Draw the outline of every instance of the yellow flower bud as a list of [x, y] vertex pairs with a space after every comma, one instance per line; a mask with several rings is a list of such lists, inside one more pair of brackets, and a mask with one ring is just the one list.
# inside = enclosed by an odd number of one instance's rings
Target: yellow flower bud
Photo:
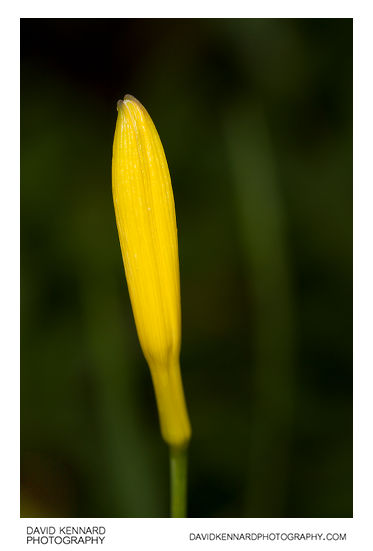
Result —
[[173, 192], [166, 157], [157, 131], [149, 115], [140, 102], [130, 95], [126, 95], [123, 101], [119, 100], [117, 104], [118, 114], [113, 147], [112, 172], [112, 189], [117, 226], [129, 293], [138, 335], [143, 352], [149, 366], [154, 386], [159, 414], [162, 436], [169, 445], [176, 447], [185, 446], [189, 440], [191, 432], [183, 391], [179, 362], [181, 335], [181, 311], [177, 232]]

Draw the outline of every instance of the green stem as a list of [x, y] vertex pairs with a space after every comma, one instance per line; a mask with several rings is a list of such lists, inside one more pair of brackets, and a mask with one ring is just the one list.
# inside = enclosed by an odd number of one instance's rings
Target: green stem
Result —
[[171, 516], [173, 518], [181, 518], [186, 517], [187, 503], [187, 448], [178, 448], [170, 447], [170, 494]]

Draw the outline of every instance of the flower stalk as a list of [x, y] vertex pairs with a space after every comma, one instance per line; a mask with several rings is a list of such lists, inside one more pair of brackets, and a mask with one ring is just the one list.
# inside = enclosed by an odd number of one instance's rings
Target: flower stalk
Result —
[[182, 449], [170, 447], [170, 486], [171, 490], [170, 495], [170, 505], [171, 517], [178, 518], [186, 517], [186, 510], [187, 498], [186, 494], [187, 484], [187, 448]]
[[[180, 499], [183, 492], [181, 481], [186, 485], [186, 458], [185, 467], [172, 471], [172, 465], [182, 466], [180, 459], [182, 450], [184, 455], [191, 435], [191, 429], [186, 407], [179, 363], [181, 336], [180, 286], [177, 232], [174, 199], [166, 157], [157, 131], [146, 109], [133, 96], [128, 95], [117, 103], [118, 114], [114, 138], [112, 168], [112, 188], [117, 227], [131, 303], [140, 344], [149, 367], [154, 386], [162, 436], [171, 449], [171, 457], [177, 457], [176, 463], [171, 458], [171, 471], [179, 473], [174, 477]], [[183, 510], [179, 504], [175, 510], [178, 514]]]

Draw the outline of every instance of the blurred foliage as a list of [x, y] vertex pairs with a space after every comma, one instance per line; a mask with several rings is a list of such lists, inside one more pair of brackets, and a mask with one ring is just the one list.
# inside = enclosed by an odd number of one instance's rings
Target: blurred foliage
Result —
[[21, 20], [21, 516], [119, 517], [168, 515], [168, 450], [161, 440], [151, 380], [137, 340], [124, 275], [111, 198], [111, 151], [116, 115], [116, 100], [131, 92], [147, 107], [162, 138], [173, 182], [179, 233], [183, 319], [182, 371], [194, 436], [190, 447], [189, 514], [195, 517], [352, 517], [352, 19], [181, 20], [32, 20]]

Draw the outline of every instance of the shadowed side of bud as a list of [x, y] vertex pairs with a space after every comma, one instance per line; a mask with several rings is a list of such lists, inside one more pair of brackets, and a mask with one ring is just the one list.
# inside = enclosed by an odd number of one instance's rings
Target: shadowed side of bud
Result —
[[112, 167], [112, 183], [115, 212], [120, 243], [128, 287], [139, 340], [150, 369], [155, 389], [162, 434], [167, 443], [173, 446], [183, 446], [189, 441], [191, 431], [185, 403], [179, 364], [181, 333], [181, 317], [178, 248], [174, 200], [168, 166], [158, 133], [148, 113], [138, 100], [128, 95], [117, 103], [118, 115], [114, 139]]

